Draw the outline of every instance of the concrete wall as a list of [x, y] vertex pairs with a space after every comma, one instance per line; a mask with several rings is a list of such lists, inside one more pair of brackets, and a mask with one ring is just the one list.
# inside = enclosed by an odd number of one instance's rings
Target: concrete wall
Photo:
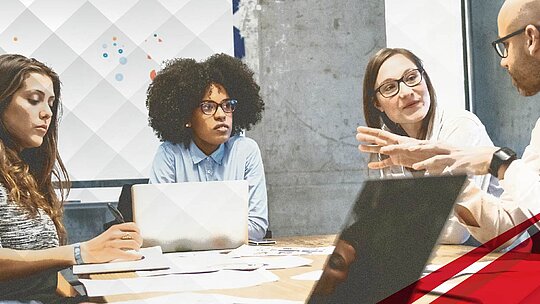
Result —
[[472, 100], [475, 112], [486, 126], [487, 131], [496, 145], [510, 147], [521, 154], [530, 140], [530, 133], [536, 121], [540, 115], [540, 95], [532, 97], [522, 97], [513, 86], [506, 70], [499, 66], [500, 59], [491, 46], [491, 42], [498, 38], [497, 25], [497, 14], [504, 0], [484, 1], [477, 1], [469, 0], [471, 9], [472, 59], [473, 80], [472, 85]]
[[[269, 197], [270, 229], [278, 236], [288, 235], [334, 233], [338, 232], [366, 174], [366, 160], [358, 151], [355, 136], [356, 125], [364, 124], [361, 107], [361, 84], [364, 70], [370, 56], [385, 45], [384, 1], [333, 1], [303, 0], [294, 1], [261, 0], [252, 17], [258, 24], [258, 76], [266, 106], [263, 121], [247, 134], [260, 144], [265, 166]], [[246, 53], [254, 52], [248, 42]]]

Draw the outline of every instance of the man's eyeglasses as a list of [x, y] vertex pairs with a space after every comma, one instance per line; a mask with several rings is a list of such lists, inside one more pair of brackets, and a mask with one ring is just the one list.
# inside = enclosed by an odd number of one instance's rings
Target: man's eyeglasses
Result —
[[[496, 40], [492, 42], [492, 45], [497, 53], [501, 58], [506, 58], [508, 55], [508, 47], [506, 42], [505, 41], [512, 37], [520, 34], [524, 32], [525, 32], [526, 26], [522, 28], [503, 37]], [[535, 25], [535, 27], [539, 30], [540, 30], [540, 26]]]
[[404, 73], [400, 79], [396, 80], [392, 80], [385, 82], [376, 89], [375, 93], [379, 92], [383, 97], [388, 98], [392, 97], [398, 94], [400, 90], [400, 82], [402, 82], [409, 87], [413, 87], [417, 85], [421, 82], [423, 78], [422, 76], [424, 71], [421, 69], [414, 69]]
[[238, 102], [237, 100], [233, 99], [228, 99], [223, 101], [223, 102], [219, 104], [214, 101], [210, 100], [204, 100], [200, 103], [200, 107], [202, 112], [207, 115], [214, 115], [217, 111], [218, 107], [222, 107], [220, 108], [226, 113], [230, 113], [234, 112], [235, 109]]

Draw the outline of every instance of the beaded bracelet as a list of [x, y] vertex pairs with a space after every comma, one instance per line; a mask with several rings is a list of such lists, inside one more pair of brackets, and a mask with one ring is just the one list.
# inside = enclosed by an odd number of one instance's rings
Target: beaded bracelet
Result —
[[75, 261], [77, 265], [84, 264], [84, 262], [82, 258], [81, 251], [80, 243], [75, 243], [74, 245], [73, 243], [74, 255]]

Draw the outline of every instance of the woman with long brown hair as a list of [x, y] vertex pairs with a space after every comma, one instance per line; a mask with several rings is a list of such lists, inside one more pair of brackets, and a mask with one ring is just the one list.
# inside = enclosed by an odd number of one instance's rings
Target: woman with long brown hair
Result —
[[[493, 144], [480, 120], [472, 113], [465, 110], [440, 107], [436, 102], [436, 94], [430, 78], [420, 58], [407, 49], [397, 48], [384, 48], [377, 52], [369, 61], [365, 73], [363, 87], [363, 105], [365, 121], [368, 127], [359, 127], [357, 138], [361, 141], [369, 144], [359, 145], [362, 152], [377, 153], [381, 146], [418, 140], [440, 141], [461, 146], [492, 146]], [[441, 243], [460, 244], [466, 241], [470, 235], [464, 226], [459, 222], [455, 216], [451, 216], [440, 238]], [[471, 182], [476, 183], [479, 187], [496, 195], [500, 195], [497, 179], [492, 179], [490, 175], [470, 176]], [[406, 176], [415, 175], [423, 175], [425, 172], [415, 172], [404, 168], [402, 173]], [[370, 164], [371, 169], [377, 164]], [[384, 162], [381, 157], [379, 163]]]
[[[116, 259], [139, 259], [140, 255], [125, 251], [129, 249], [138, 250], [142, 243], [137, 227], [132, 222], [114, 226], [94, 239], [78, 244], [66, 245], [66, 230], [62, 223], [63, 201], [69, 180], [68, 176], [57, 149], [57, 130], [60, 107], [60, 81], [58, 75], [51, 69], [39, 61], [19, 55], [6, 54], [0, 56], [0, 273], [0, 300], [10, 300], [25, 301], [36, 300], [46, 303], [59, 302], [64, 303], [68, 300], [55, 295], [58, 270], [75, 264], [86, 263], [107, 262]], [[61, 199], [58, 198], [53, 187], [53, 178], [60, 186]]]

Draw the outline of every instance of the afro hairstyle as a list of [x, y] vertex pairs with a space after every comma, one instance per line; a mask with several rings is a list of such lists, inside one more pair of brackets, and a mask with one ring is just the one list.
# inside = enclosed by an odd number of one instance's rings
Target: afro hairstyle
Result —
[[147, 90], [147, 98], [146, 103], [149, 113], [149, 124], [153, 129], [158, 138], [162, 141], [169, 141], [175, 143], [183, 143], [187, 148], [193, 137], [192, 129], [184, 127], [191, 119], [192, 111], [198, 107], [208, 87], [212, 84], [218, 84], [224, 87], [231, 99], [235, 99], [238, 101], [234, 115], [231, 137], [245, 130], [249, 130], [261, 119], [265, 104], [259, 94], [260, 88], [254, 79], [252, 71], [242, 62], [238, 59], [225, 54], [215, 54], [202, 62], [198, 62], [193, 59], [179, 58], [167, 61], [164, 68], [157, 74]]

